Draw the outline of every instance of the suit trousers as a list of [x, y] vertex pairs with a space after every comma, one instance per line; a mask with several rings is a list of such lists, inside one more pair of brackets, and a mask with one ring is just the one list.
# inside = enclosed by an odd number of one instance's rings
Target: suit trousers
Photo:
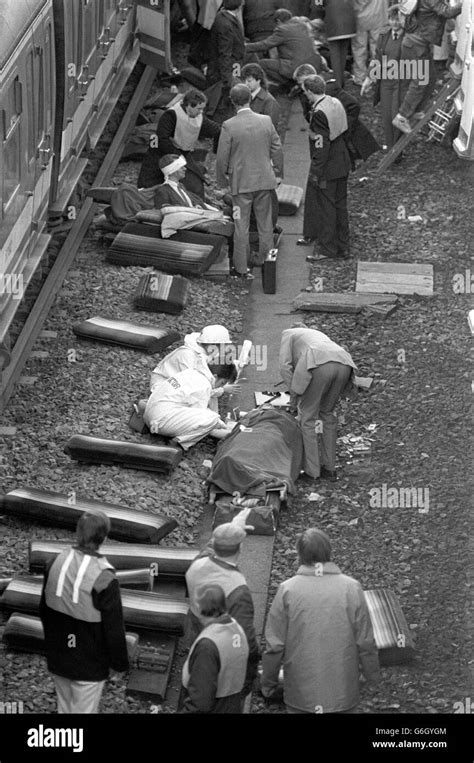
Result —
[[344, 84], [344, 73], [349, 50], [350, 38], [342, 38], [344, 39], [333, 40], [328, 42], [329, 48], [331, 65], [337, 84], [342, 88]]
[[266, 255], [273, 245], [272, 200], [272, 189], [233, 194], [233, 216], [235, 228], [234, 237], [233, 265], [238, 272], [242, 274], [246, 272], [250, 252], [249, 231], [251, 211], [253, 208], [259, 237], [259, 249], [258, 260], [259, 264], [263, 263]]
[[329, 257], [336, 258], [347, 253], [349, 249], [349, 225], [347, 205], [347, 176], [345, 177], [326, 181], [326, 188], [314, 187], [314, 196], [313, 216], [317, 224], [317, 230], [315, 229], [319, 253]]
[[402, 132], [393, 126], [392, 121], [398, 113], [400, 106], [408, 87], [408, 82], [403, 80], [399, 81], [382, 81], [380, 84], [380, 107], [383, 125], [385, 140], [388, 149], [391, 149], [403, 134]]
[[[315, 478], [319, 477], [321, 464], [331, 471], [335, 469], [337, 428], [337, 418], [332, 412], [352, 374], [352, 367], [341, 363], [331, 361], [310, 370], [312, 378], [304, 393], [300, 397], [298, 402], [299, 420], [302, 429], [304, 449], [304, 470], [308, 476]], [[322, 431], [316, 431], [316, 422], [320, 422], [318, 429]], [[319, 447], [321, 452], [320, 460]]]
[[399, 113], [408, 119], [417, 111], [422, 111], [433, 92], [436, 82], [436, 72], [433, 59], [432, 49], [430, 43], [417, 43], [412, 40], [402, 40], [401, 59], [410, 66], [409, 73], [416, 75], [410, 79], [409, 85], [406, 94], [400, 107]]
[[354, 80], [357, 85], [362, 85], [364, 80], [367, 75], [368, 60], [370, 50], [370, 58], [374, 60], [377, 46], [377, 41], [382, 29], [376, 29], [374, 30], [359, 30], [351, 40], [352, 53], [353, 57], [353, 72]]
[[52, 675], [56, 689], [58, 704], [58, 714], [95, 714], [97, 713], [105, 681], [96, 682], [72, 680], [53, 674]]

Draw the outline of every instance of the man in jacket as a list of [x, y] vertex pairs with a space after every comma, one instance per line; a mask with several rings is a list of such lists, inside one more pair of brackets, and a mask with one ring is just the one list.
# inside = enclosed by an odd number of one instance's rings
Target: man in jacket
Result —
[[241, 66], [244, 60], [245, 50], [244, 34], [238, 12], [242, 4], [242, 0], [224, 0], [213, 24], [211, 30], [208, 48], [209, 61], [207, 71], [208, 94], [210, 89], [218, 91], [210, 97], [208, 112], [219, 124], [232, 116], [233, 110], [229, 95], [231, 87], [238, 81]]
[[187, 659], [183, 668], [182, 681], [185, 694], [183, 713], [209, 713], [218, 714], [243, 712], [242, 691], [245, 680], [249, 650], [245, 633], [237, 621], [228, 614], [224, 590], [218, 584], [204, 586], [200, 591], [198, 598], [199, 619], [203, 629], [192, 645]]
[[436, 74], [433, 58], [432, 45], [441, 45], [446, 19], [454, 18], [462, 12], [462, 0], [455, 0], [452, 6], [447, 0], [419, 0], [417, 10], [405, 20], [405, 33], [402, 41], [401, 60], [411, 65], [411, 71], [410, 83], [398, 113], [393, 119], [392, 124], [404, 133], [412, 132], [411, 118], [421, 118], [423, 114], [423, 108], [433, 92], [436, 82]]
[[149, 148], [143, 160], [137, 183], [138, 188], [146, 188], [163, 182], [163, 174], [159, 165], [160, 160], [164, 155], [177, 154], [184, 156], [187, 160], [186, 173], [183, 179], [184, 186], [190, 191], [204, 198], [204, 167], [194, 159], [193, 153], [199, 140], [210, 138], [217, 140], [220, 132], [220, 125], [208, 118], [203, 113], [207, 103], [207, 97], [200, 91], [193, 88], [186, 92], [181, 101], [165, 111], [159, 119], [156, 136], [152, 136]]
[[237, 111], [236, 116], [224, 122], [217, 150], [216, 175], [218, 185], [225, 187], [229, 184], [233, 201], [235, 230], [233, 258], [236, 275], [242, 278], [253, 279], [247, 268], [250, 249], [249, 238], [250, 211], [254, 210], [259, 236], [259, 251], [257, 264], [262, 264], [268, 251], [273, 247], [272, 192], [278, 185], [277, 177], [281, 180], [283, 173], [283, 152], [281, 142], [269, 116], [254, 113], [250, 107], [250, 90], [244, 85], [240, 84], [231, 89], [231, 99]]
[[[356, 367], [349, 353], [323, 333], [309, 328], [302, 324], [282, 331], [279, 361], [280, 373], [290, 392], [290, 406], [298, 410], [304, 445], [304, 470], [307, 475], [315, 479], [321, 477], [336, 481], [335, 461], [336, 457], [337, 417], [332, 413], [339, 398], [350, 385], [353, 372]], [[321, 450], [321, 465], [319, 451], [319, 446]]]
[[278, 52], [278, 58], [272, 59], [261, 59], [259, 63], [271, 80], [280, 83], [286, 83], [292, 80], [294, 69], [301, 64], [308, 63], [314, 65], [318, 72], [324, 67], [321, 58], [314, 48], [312, 39], [306, 27], [298, 21], [292, 18], [291, 12], [285, 9], [278, 9], [274, 16], [276, 27], [272, 35], [264, 40], [247, 44], [245, 48], [246, 53], [263, 52], [276, 48]]
[[265, 73], [260, 65], [255, 63], [249, 63], [244, 66], [241, 71], [241, 78], [243, 82], [249, 89], [251, 94], [250, 107], [255, 113], [270, 116], [275, 127], [277, 130], [280, 114], [280, 108], [275, 98], [268, 90], [268, 84]]
[[267, 38], [274, 30], [274, 15], [279, 6], [279, 0], [245, 0], [243, 8], [243, 18], [245, 35], [251, 43]]
[[127, 671], [129, 667], [119, 585], [114, 573], [114, 569], [98, 551], [110, 531], [110, 520], [103, 512], [83, 513], [77, 524], [77, 544], [59, 554], [46, 570], [40, 606], [40, 613], [44, 629], [48, 668], [52, 674], [57, 693], [59, 713], [96, 713], [110, 668], [119, 672]]
[[186, 574], [186, 582], [188, 590], [190, 606], [190, 626], [193, 639], [201, 631], [202, 625], [199, 620], [199, 591], [205, 586], [217, 584], [224, 590], [227, 612], [243, 627], [248, 643], [248, 664], [244, 690], [244, 695], [250, 691], [255, 676], [260, 655], [254, 628], [254, 607], [251, 594], [244, 576], [238, 568], [241, 545], [246, 536], [242, 523], [235, 517], [233, 522], [220, 525], [213, 532], [209, 547], [191, 564]]
[[356, 17], [356, 34], [351, 40], [353, 60], [353, 75], [355, 84], [361, 87], [367, 74], [368, 54], [370, 50], [370, 57], [374, 58], [377, 40], [382, 30], [386, 26], [388, 19], [388, 0], [354, 0], [354, 6]]
[[348, 123], [346, 113], [343, 106], [339, 100], [325, 94], [326, 85], [322, 77], [315, 75], [304, 79], [303, 88], [311, 104], [310, 126], [312, 145], [312, 154], [308, 181], [313, 187], [313, 214], [318, 223], [316, 234], [317, 240], [313, 254], [308, 257], [308, 261], [315, 261], [326, 257], [344, 259], [349, 257], [349, 226], [347, 204], [347, 182], [351, 164], [346, 142]]
[[269, 699], [278, 692], [278, 677], [281, 665], [284, 671], [284, 702], [289, 713], [353, 713], [359, 701], [359, 663], [367, 680], [375, 683], [380, 680], [379, 662], [370, 616], [362, 588], [356, 580], [342, 573], [331, 560], [331, 546], [327, 534], [312, 527], [298, 537], [296, 548], [300, 565], [295, 576], [280, 585], [270, 609], [265, 629], [266, 649], [263, 656], [262, 693]]

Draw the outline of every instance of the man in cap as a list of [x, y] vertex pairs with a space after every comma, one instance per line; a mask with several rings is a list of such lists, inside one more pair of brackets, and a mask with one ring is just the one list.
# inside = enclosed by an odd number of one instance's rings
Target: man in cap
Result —
[[230, 616], [227, 610], [225, 594], [221, 586], [215, 584], [202, 587], [198, 593], [197, 603], [199, 611], [198, 616], [202, 629], [192, 645], [183, 669], [183, 686], [186, 692], [182, 713], [242, 713], [242, 693], [246, 677], [249, 650], [246, 636], [242, 628], [235, 619]]
[[48, 667], [53, 676], [57, 694], [59, 713], [96, 713], [110, 668], [119, 672], [127, 671], [129, 667], [120, 592], [114, 569], [98, 551], [110, 531], [110, 520], [103, 512], [85, 513], [79, 519], [76, 532], [77, 544], [61, 552], [46, 570], [40, 606], [40, 614], [44, 629]]
[[209, 547], [191, 564], [186, 574], [186, 581], [189, 595], [191, 632], [194, 637], [202, 628], [199, 618], [198, 592], [204, 586], [218, 584], [224, 591], [228, 613], [240, 624], [246, 635], [249, 649], [247, 673], [243, 692], [244, 696], [249, 692], [256, 674], [259, 655], [254, 626], [254, 607], [250, 591], [244, 576], [238, 567], [241, 545], [246, 536], [245, 520], [249, 513], [248, 509], [243, 511], [230, 523], [223, 524], [214, 529]]
[[269, 699], [279, 696], [278, 676], [282, 665], [284, 673], [284, 700], [288, 713], [353, 713], [359, 700], [359, 662], [367, 680], [375, 683], [380, 680], [379, 661], [370, 616], [361, 585], [355, 579], [343, 574], [331, 560], [331, 543], [325, 532], [315, 528], [310, 528], [298, 536], [296, 547], [299, 564], [296, 574], [279, 586], [268, 615], [265, 632], [266, 648], [263, 657], [262, 694]]

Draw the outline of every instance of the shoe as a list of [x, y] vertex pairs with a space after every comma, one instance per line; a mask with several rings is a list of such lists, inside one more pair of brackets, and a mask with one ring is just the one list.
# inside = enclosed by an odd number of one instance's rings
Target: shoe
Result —
[[314, 243], [314, 239], [307, 237], [303, 236], [303, 237], [297, 239], [296, 245], [300, 246], [308, 246]]
[[242, 280], [254, 280], [255, 277], [253, 275], [249, 270], [242, 274], [237, 271], [233, 268], [230, 273], [230, 276], [233, 277], [238, 278]]
[[392, 125], [401, 131], [407, 134], [411, 133], [412, 129], [409, 122], [405, 117], [398, 113], [392, 121]]
[[327, 479], [332, 482], [338, 481], [337, 480], [337, 475], [335, 470], [330, 470], [323, 466], [321, 466], [321, 468], [320, 475], [321, 479]]

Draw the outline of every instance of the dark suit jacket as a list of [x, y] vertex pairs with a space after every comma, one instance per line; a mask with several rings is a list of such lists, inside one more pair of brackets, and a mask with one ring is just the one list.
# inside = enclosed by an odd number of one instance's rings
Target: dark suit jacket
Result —
[[[174, 206], [185, 206], [184, 200], [174, 190], [168, 183], [157, 186], [154, 197], [154, 204], [155, 208], [160, 209], [161, 207], [169, 205]], [[184, 188], [183, 189], [190, 198], [193, 206], [205, 208], [204, 202], [200, 197]]]
[[347, 146], [352, 160], [359, 159], [365, 160], [375, 152], [382, 149], [370, 131], [359, 118], [360, 109], [360, 105], [357, 99], [338, 85], [335, 81], [331, 81], [326, 88], [326, 93], [340, 100], [346, 112], [348, 123], [348, 128], [346, 140]]
[[304, 63], [312, 64], [319, 71], [323, 70], [321, 58], [314, 48], [312, 39], [307, 29], [301, 22], [291, 20], [282, 24], [278, 24], [273, 34], [264, 40], [252, 43], [246, 45], [246, 52], [256, 52], [269, 50], [273, 48], [278, 48], [279, 68], [280, 74], [292, 80], [293, 73], [298, 66]]
[[356, 33], [356, 19], [353, 0], [323, 0], [323, 4], [316, 6], [315, 15], [319, 18], [324, 18], [326, 33], [328, 41], [337, 41], [341, 39], [354, 37]]
[[312, 152], [310, 174], [321, 180], [332, 180], [347, 177], [351, 168], [351, 163], [345, 140], [346, 132], [339, 136], [334, 140], [330, 142], [329, 135], [329, 124], [326, 116], [320, 109], [312, 113], [310, 124], [310, 128], [314, 134], [322, 139], [322, 146], [318, 148], [312, 140]]
[[233, 82], [233, 66], [236, 62], [242, 65], [245, 53], [245, 47], [243, 31], [238, 19], [231, 13], [222, 8], [218, 12], [210, 33], [209, 44], [209, 60], [207, 74], [207, 81], [208, 87], [222, 80], [223, 87], [229, 89]]
[[276, 100], [268, 91], [263, 88], [262, 87], [255, 97], [251, 100], [250, 104], [251, 108], [255, 113], [270, 116], [275, 127], [277, 129], [280, 113], [280, 109]]

